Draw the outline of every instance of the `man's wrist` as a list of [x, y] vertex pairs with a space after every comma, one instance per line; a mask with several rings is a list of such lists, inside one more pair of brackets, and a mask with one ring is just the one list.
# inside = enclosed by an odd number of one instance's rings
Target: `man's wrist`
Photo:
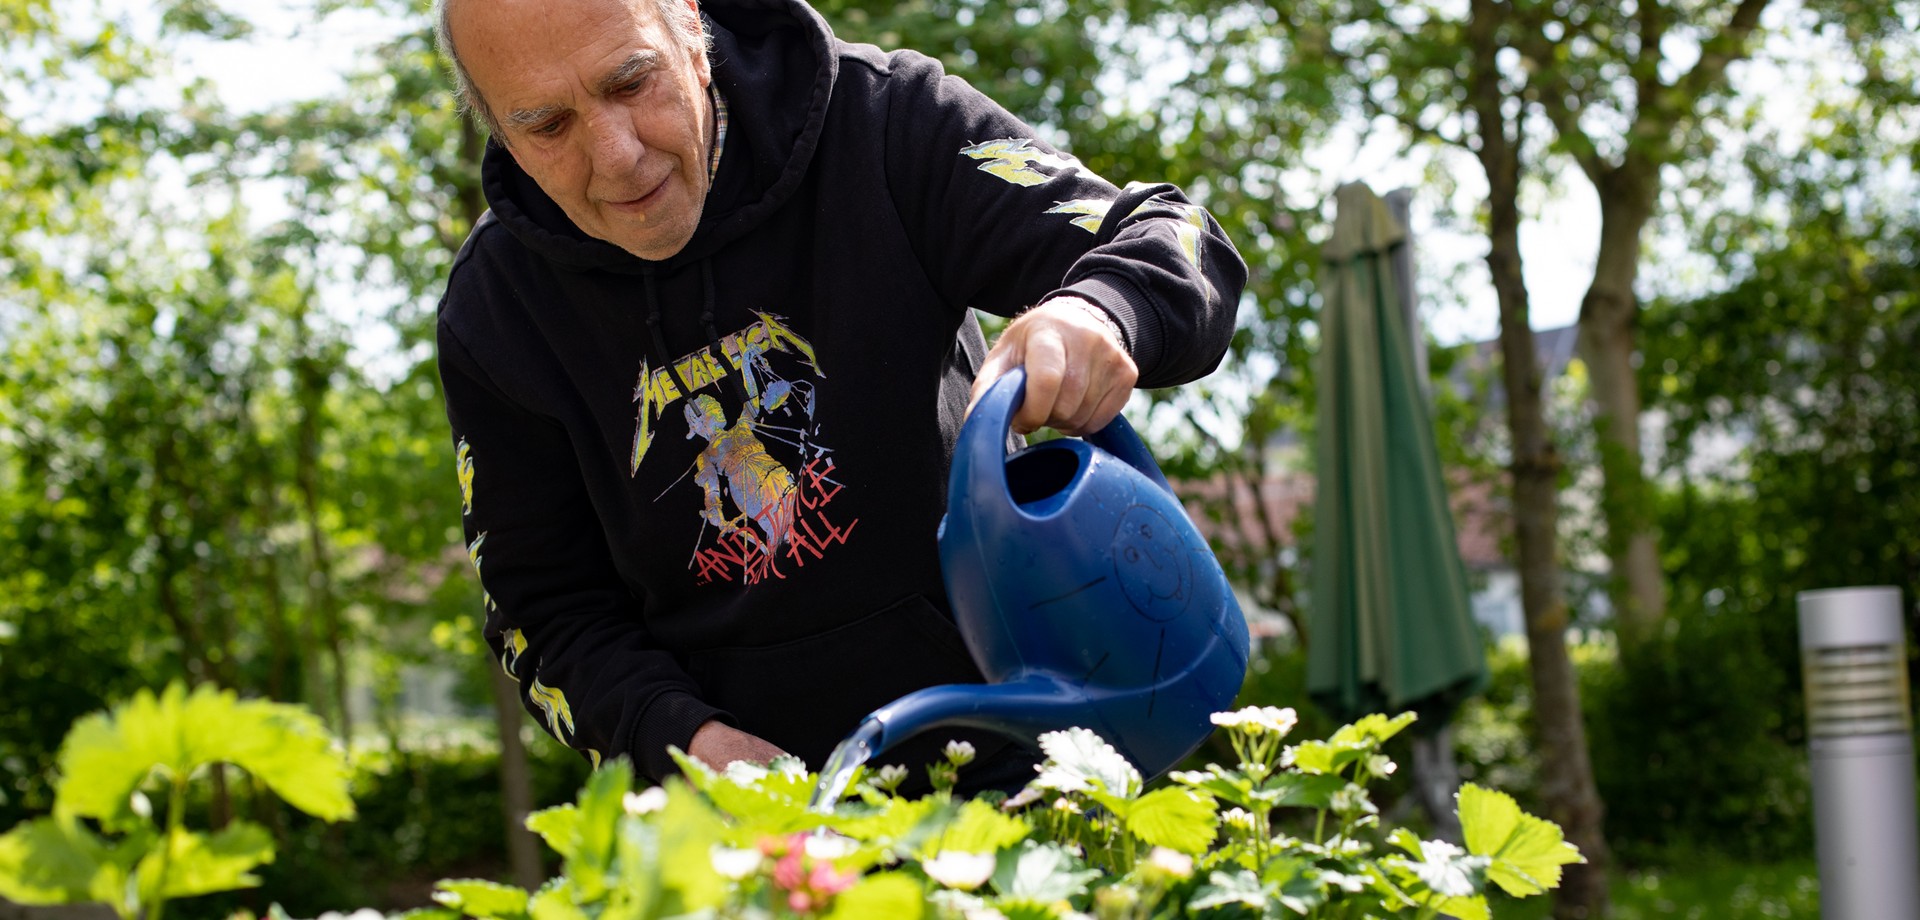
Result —
[[1099, 305], [1079, 297], [1064, 296], [1052, 298], [1048, 303], [1058, 303], [1071, 306], [1081, 310], [1100, 322], [1123, 352], [1131, 353], [1125, 330], [1113, 314]]

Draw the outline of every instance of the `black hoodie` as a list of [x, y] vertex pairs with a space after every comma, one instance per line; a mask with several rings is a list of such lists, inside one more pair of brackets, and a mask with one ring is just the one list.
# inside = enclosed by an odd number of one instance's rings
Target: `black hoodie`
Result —
[[595, 759], [626, 753], [651, 777], [673, 771], [666, 747], [683, 747], [707, 719], [729, 722], [804, 758], [814, 768], [864, 714], [918, 687], [981, 680], [950, 619], [935, 548], [949, 457], [985, 343], [968, 307], [1008, 316], [1061, 291], [1092, 301], [1119, 321], [1146, 387], [1185, 383], [1215, 368], [1231, 334], [1245, 268], [1215, 222], [1168, 185], [1115, 187], [1041, 142], [1034, 131], [922, 55], [838, 42], [813, 10], [794, 0], [710, 0], [713, 78], [731, 113], [721, 159], [697, 232], [679, 255], [651, 263], [582, 233], [500, 147], [489, 147], [482, 172], [490, 207], [457, 257], [440, 310], [439, 357], [460, 471], [469, 553], [486, 593], [486, 636], [531, 710], [558, 739]]

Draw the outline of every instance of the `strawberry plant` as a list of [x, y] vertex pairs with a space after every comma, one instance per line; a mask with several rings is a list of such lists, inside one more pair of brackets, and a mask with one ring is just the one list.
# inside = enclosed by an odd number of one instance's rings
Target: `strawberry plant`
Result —
[[[62, 744], [53, 814], [20, 824], [0, 838], [0, 896], [27, 906], [105, 902], [123, 919], [163, 920], [168, 900], [258, 885], [252, 870], [274, 858], [272, 837], [261, 825], [237, 820], [212, 833], [188, 829], [186, 817], [189, 786], [216, 764], [236, 765], [293, 807], [331, 822], [353, 817], [345, 765], [318, 719], [302, 707], [239, 698], [205, 684], [189, 692], [176, 682], [158, 695], [144, 691], [109, 712], [86, 716], [75, 723]], [[162, 796], [157, 807], [148, 792]]]
[[1508, 796], [1468, 784], [1457, 797], [1465, 847], [1383, 827], [1366, 786], [1396, 769], [1380, 748], [1414, 718], [1369, 716], [1324, 739], [1286, 745], [1294, 720], [1292, 710], [1256, 707], [1214, 716], [1231, 739], [1238, 763], [1173, 774], [1168, 785], [1147, 791], [1133, 765], [1085, 728], [1051, 733], [1039, 739], [1047, 759], [1032, 782], [1013, 798], [956, 799], [949, 789], [974, 752], [956, 743], [932, 769], [936, 792], [918, 800], [896, 796], [900, 773], [885, 769], [862, 776], [829, 814], [808, 810], [816, 779], [795, 759], [717, 772], [679, 756], [686, 777], [635, 793], [628, 767], [610, 763], [591, 776], [577, 803], [537, 813], [528, 822], [563, 858], [562, 874], [534, 893], [475, 879], [441, 882], [437, 898], [444, 908], [414, 920], [637, 920], [655, 917], [989, 918], [1348, 917], [1487, 918], [1489, 885], [1523, 898], [1558, 886], [1562, 866], [1582, 859], [1554, 824], [1526, 814]]

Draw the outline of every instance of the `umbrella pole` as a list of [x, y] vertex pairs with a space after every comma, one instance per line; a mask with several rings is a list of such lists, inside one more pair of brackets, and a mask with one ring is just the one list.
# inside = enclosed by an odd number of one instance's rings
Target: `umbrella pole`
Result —
[[[1430, 820], [1436, 836], [1457, 844], [1463, 837], [1453, 802], [1460, 783], [1450, 724], [1444, 724], [1432, 733], [1416, 732], [1412, 738], [1412, 779], [1417, 799]], [[1422, 396], [1431, 404], [1427, 349], [1419, 313], [1413, 252], [1415, 244], [1410, 215], [1413, 190], [1401, 187], [1384, 195], [1384, 202], [1404, 233], [1403, 243], [1392, 251], [1391, 264], [1414, 361], [1414, 371]]]

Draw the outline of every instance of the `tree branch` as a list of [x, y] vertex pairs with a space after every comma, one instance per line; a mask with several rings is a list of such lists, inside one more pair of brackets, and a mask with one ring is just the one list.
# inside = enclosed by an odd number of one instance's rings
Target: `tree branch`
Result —
[[[1609, 166], [1591, 137], [1579, 126], [1579, 114], [1585, 107], [1586, 99], [1573, 89], [1559, 64], [1559, 50], [1566, 41], [1548, 39], [1544, 32], [1545, 20], [1516, 15], [1520, 27], [1512, 46], [1535, 65], [1528, 77], [1527, 93], [1541, 108], [1558, 137], [1590, 180], [1596, 182]], [[1563, 30], [1571, 30], [1564, 20], [1560, 20]]]
[[1644, 98], [1635, 118], [1634, 136], [1661, 136], [1673, 138], [1692, 128], [1699, 118], [1698, 100], [1721, 88], [1726, 71], [1731, 64], [1748, 56], [1748, 39], [1756, 28], [1769, 0], [1740, 0], [1726, 26], [1702, 44], [1699, 60], [1670, 87], [1659, 87], [1650, 101]]

